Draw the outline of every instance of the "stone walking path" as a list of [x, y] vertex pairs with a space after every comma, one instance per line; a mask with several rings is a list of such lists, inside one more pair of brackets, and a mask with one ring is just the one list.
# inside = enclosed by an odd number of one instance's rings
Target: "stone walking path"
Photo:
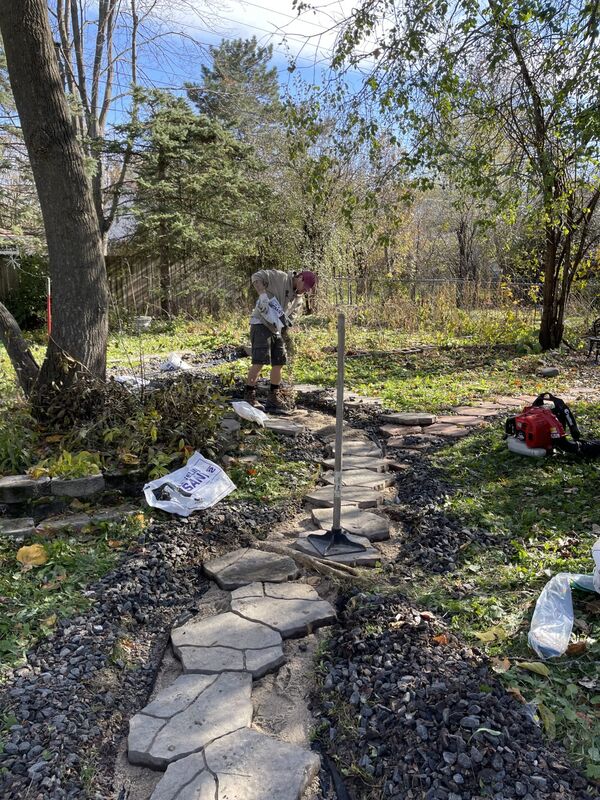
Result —
[[[254, 727], [253, 696], [255, 681], [280, 671], [286, 660], [284, 641], [309, 636], [320, 627], [332, 625], [337, 618], [332, 604], [320, 596], [308, 579], [301, 580], [296, 562], [288, 556], [244, 547], [203, 565], [204, 573], [217, 584], [225, 606], [208, 616], [194, 618], [171, 630], [171, 645], [184, 673], [156, 693], [151, 702], [131, 719], [127, 750], [129, 763], [164, 772], [151, 794], [151, 800], [299, 800], [320, 770], [320, 758], [306, 747], [269, 736]], [[390, 539], [390, 522], [386, 517], [365, 509], [378, 509], [405, 466], [386, 459], [380, 445], [358, 430], [349, 430], [344, 442], [345, 459], [342, 486], [342, 526], [353, 540], [365, 546], [362, 552], [322, 558], [310, 542], [309, 535], [330, 530], [333, 519], [333, 458], [335, 454], [331, 430], [320, 435], [328, 443], [329, 453], [323, 461], [322, 485], [304, 498], [314, 530], [299, 530], [291, 545], [297, 550], [312, 557], [348, 565], [372, 567], [384, 558], [378, 544]], [[423, 413], [381, 415], [381, 434], [388, 448], [420, 449], [434, 441], [458, 439], [514, 405], [509, 397], [508, 402], [455, 408], [452, 415], [438, 417]], [[304, 428], [296, 418], [271, 426], [278, 434], [295, 436]], [[347, 404], [356, 406], [356, 396], [349, 393]]]

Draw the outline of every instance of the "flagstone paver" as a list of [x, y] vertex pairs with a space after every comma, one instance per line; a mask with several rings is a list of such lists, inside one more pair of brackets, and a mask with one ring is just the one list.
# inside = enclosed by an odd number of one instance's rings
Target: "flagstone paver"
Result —
[[393, 448], [402, 448], [408, 450], [420, 450], [425, 449], [435, 444], [439, 444], [441, 441], [440, 437], [436, 435], [424, 434], [415, 434], [408, 436], [391, 438], [387, 442], [388, 447]]
[[362, 545], [363, 550], [352, 553], [347, 553], [336, 555], [322, 555], [314, 546], [308, 537], [315, 534], [323, 534], [327, 532], [322, 530], [303, 532], [299, 535], [294, 544], [295, 549], [319, 559], [348, 565], [370, 567], [375, 566], [381, 559], [381, 553], [374, 547], [362, 536], [357, 536], [347, 533], [347, 538], [352, 542]]
[[405, 435], [419, 433], [423, 433], [423, 426], [417, 425], [411, 425], [411, 426], [387, 424], [380, 426], [379, 430], [383, 436], [387, 438], [395, 436]]
[[[347, 505], [356, 506], [359, 508], [370, 508], [379, 506], [382, 498], [380, 493], [363, 487], [342, 486], [341, 499], [342, 505]], [[333, 486], [324, 486], [313, 490], [304, 498], [306, 503], [322, 508], [333, 508]]]
[[[343, 455], [350, 455], [366, 457], [382, 457], [382, 450], [374, 443], [370, 441], [351, 440], [349, 441], [344, 441], [342, 449]], [[335, 445], [331, 444], [332, 453], [335, 454]]]
[[461, 406], [457, 407], [453, 407], [452, 411], [459, 415], [463, 416], [488, 417], [496, 416], [499, 411], [495, 409], [475, 406]]
[[265, 421], [265, 427], [275, 433], [294, 437], [305, 431], [305, 426], [286, 418], [270, 418]]
[[[358, 470], [342, 471], [342, 486], [357, 486], [366, 487], [373, 490], [382, 489], [395, 483], [395, 477], [388, 473], [376, 473], [367, 469], [356, 469]], [[333, 485], [334, 481], [334, 471], [323, 472], [320, 477], [327, 485]]]
[[501, 396], [495, 398], [497, 403], [504, 407], [513, 408], [523, 408], [523, 402], [518, 398]]
[[451, 438], [461, 438], [469, 434], [469, 426], [465, 427], [440, 423], [436, 423], [427, 429], [433, 435]]
[[240, 548], [209, 562], [204, 563], [203, 568], [206, 575], [216, 581], [222, 589], [230, 590], [255, 581], [266, 580], [273, 582], [286, 581], [298, 577], [298, 569], [294, 561], [289, 557], [249, 548]]
[[[445, 416], [439, 416], [436, 424], [447, 424], [470, 427], [475, 427], [485, 425], [486, 421], [480, 417], [473, 416], [451, 415], [447, 415]], [[431, 427], [426, 430], [431, 431]]]
[[150, 800], [298, 800], [319, 771], [320, 760], [317, 754], [291, 744], [282, 742], [250, 729], [243, 729], [230, 734], [207, 746], [203, 753], [192, 755], [169, 766], [164, 776], [154, 790]]
[[[366, 538], [370, 541], [382, 541], [390, 538], [390, 523], [386, 517], [350, 506], [343, 506], [341, 512], [341, 524], [343, 529], [352, 534]], [[313, 523], [320, 529], [330, 530], [333, 523], [333, 509], [324, 509], [314, 508], [311, 513]]]
[[396, 413], [382, 414], [381, 417], [382, 421], [396, 425], [411, 426], [427, 426], [436, 422], [436, 415], [423, 412], [394, 412]]
[[256, 582], [233, 591], [231, 597], [231, 608], [233, 612], [249, 620], [267, 625], [280, 633], [283, 638], [303, 636], [322, 626], [332, 624], [336, 618], [335, 611], [329, 602], [322, 600], [313, 587], [303, 583], [291, 582], [283, 584]]
[[227, 671], [249, 671], [255, 679], [280, 666], [285, 660], [283, 652], [281, 635], [267, 626], [247, 620], [231, 612], [227, 612], [199, 620], [193, 620], [172, 631], [171, 640], [175, 654], [181, 661], [185, 673], [200, 673], [209, 674]]
[[[364, 456], [344, 455], [342, 462], [342, 471], [366, 469], [379, 473], [387, 471], [390, 462], [385, 459], [371, 456]], [[329, 470], [334, 469], [335, 463], [335, 458], [326, 458], [321, 462], [322, 466]]]
[[252, 717], [251, 689], [252, 677], [249, 672], [224, 672], [216, 676], [198, 675], [182, 675], [170, 686], [165, 689], [148, 705], [131, 719], [128, 741], [128, 757], [131, 763], [163, 770], [171, 763], [200, 750], [219, 737], [250, 725]]
[[35, 532], [35, 524], [33, 518], [0, 518], [0, 538], [6, 538], [20, 540], [32, 536]]

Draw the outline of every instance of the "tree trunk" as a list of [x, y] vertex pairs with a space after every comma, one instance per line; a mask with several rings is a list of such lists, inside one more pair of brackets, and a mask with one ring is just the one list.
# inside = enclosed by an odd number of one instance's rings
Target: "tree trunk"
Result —
[[33, 172], [45, 227], [53, 292], [53, 331], [39, 379], [41, 389], [53, 384], [64, 385], [79, 371], [104, 378], [106, 356], [108, 289], [100, 232], [89, 181], [86, 175], [82, 148], [77, 139], [61, 81], [45, 0], [0, 0], [0, 30], [4, 43], [9, 76]]
[[551, 226], [547, 226], [545, 233], [544, 274], [543, 307], [539, 336], [539, 340], [542, 350], [555, 349], [561, 344], [564, 329], [564, 304], [559, 302], [557, 294], [559, 287], [556, 271], [557, 255], [557, 231]]
[[16, 372], [18, 381], [26, 396], [30, 394], [38, 378], [39, 368], [27, 344], [15, 319], [5, 306], [0, 302], [0, 338], [6, 349], [11, 362]]

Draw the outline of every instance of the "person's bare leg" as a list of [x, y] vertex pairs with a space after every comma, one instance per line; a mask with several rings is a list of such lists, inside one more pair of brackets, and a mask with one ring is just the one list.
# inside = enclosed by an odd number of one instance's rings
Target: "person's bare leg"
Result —
[[275, 385], [279, 386], [281, 382], [282, 366], [280, 365], [273, 365], [271, 369], [270, 377], [270, 381], [271, 385]]
[[262, 371], [263, 365], [259, 364], [252, 364], [250, 368], [248, 373], [247, 382], [246, 382], [248, 386], [255, 386], [261, 371]]

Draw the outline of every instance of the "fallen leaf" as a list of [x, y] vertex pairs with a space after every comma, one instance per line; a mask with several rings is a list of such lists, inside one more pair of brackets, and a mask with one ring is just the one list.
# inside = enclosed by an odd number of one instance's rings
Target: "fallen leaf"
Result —
[[581, 655], [586, 652], [587, 648], [587, 642], [584, 640], [580, 640], [569, 644], [566, 651], [566, 655], [571, 656], [577, 656]]
[[488, 631], [477, 632], [474, 634], [481, 642], [488, 643], [507, 638], [507, 634], [505, 630], [499, 626], [494, 626], [487, 630]]
[[28, 474], [32, 479], [36, 480], [43, 477], [48, 477], [49, 473], [47, 469], [40, 467], [35, 466], [28, 470]]
[[124, 542], [120, 540], [116, 540], [110, 539], [107, 542], [108, 547], [112, 549], [117, 549], [121, 548], [124, 544]]
[[511, 664], [508, 658], [501, 659], [499, 658], [492, 658], [491, 662], [493, 671], [497, 673], [502, 674], [506, 672], [511, 668]]
[[549, 677], [550, 671], [548, 667], [544, 664], [540, 662], [521, 662], [516, 665], [520, 668], [540, 675], [544, 677]]
[[46, 627], [52, 627], [56, 624], [57, 620], [57, 615], [53, 614], [48, 617], [42, 620], [42, 624]]
[[29, 546], [24, 546], [19, 549], [16, 556], [17, 561], [18, 561], [25, 566], [37, 566], [45, 564], [48, 560], [48, 555], [45, 547], [41, 544], [34, 544]]
[[516, 687], [509, 687], [506, 692], [510, 694], [516, 699], [523, 704], [527, 704], [527, 701], [522, 694], [520, 690]]
[[45, 438], [45, 442], [49, 444], [52, 444], [60, 442], [64, 437], [64, 435], [60, 434], [55, 434], [48, 436]]
[[127, 465], [139, 465], [140, 461], [139, 457], [131, 453], [126, 452], [120, 454], [120, 458], [121, 462]]
[[443, 633], [432, 638], [432, 642], [437, 645], [444, 645], [448, 644], [449, 640], [447, 634]]
[[537, 708], [537, 711], [541, 719], [547, 735], [550, 739], [554, 738], [556, 734], [556, 727], [555, 716], [551, 710], [544, 704], [540, 703]]

